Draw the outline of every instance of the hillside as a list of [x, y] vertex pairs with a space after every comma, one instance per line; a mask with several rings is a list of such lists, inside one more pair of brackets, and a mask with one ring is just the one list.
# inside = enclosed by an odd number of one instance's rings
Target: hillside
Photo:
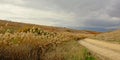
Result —
[[108, 32], [97, 35], [94, 37], [93, 38], [106, 41], [114, 43], [120, 43], [120, 30], [115, 30], [117, 31]]
[[[73, 60], [75, 59], [82, 60], [91, 59], [95, 59], [91, 54], [87, 54], [91, 52], [85, 51], [87, 50], [76, 41], [82, 39], [83, 39], [90, 36], [93, 36], [99, 33], [97, 32], [81, 30], [75, 30], [66, 28], [56, 27], [48, 26], [38, 25], [23, 23], [13, 22], [1, 20], [0, 23], [0, 38], [0, 60], [71, 60], [69, 59]], [[71, 50], [68, 49], [72, 48], [71, 49]]]
[[17, 31], [24, 28], [28, 28], [37, 27], [42, 29], [45, 30], [52, 32], [67, 32], [78, 33], [91, 34], [99, 34], [99, 32], [91, 31], [83, 30], [79, 30], [71, 29], [64, 27], [58, 27], [48, 26], [40, 25], [32, 24], [24, 23], [14, 22], [2, 20], [0, 20], [0, 29], [4, 29], [2, 30], [0, 30], [0, 31], [4, 33], [4, 32], [6, 29], [10, 29], [12, 32], [12, 30]]

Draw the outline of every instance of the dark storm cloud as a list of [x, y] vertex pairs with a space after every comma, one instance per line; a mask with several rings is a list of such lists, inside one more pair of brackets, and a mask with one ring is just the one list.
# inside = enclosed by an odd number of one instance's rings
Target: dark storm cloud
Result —
[[107, 29], [107, 27], [120, 26], [120, 20], [116, 21], [112, 20], [114, 21], [106, 20], [104, 20], [100, 19], [102, 20], [98, 19], [90, 19], [84, 22], [86, 25], [87, 26], [100, 27], [106, 27]]

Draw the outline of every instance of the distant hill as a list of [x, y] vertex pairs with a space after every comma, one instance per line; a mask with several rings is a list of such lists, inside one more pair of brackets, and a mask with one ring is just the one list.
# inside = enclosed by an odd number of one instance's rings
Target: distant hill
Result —
[[95, 38], [101, 40], [103, 40], [116, 43], [120, 43], [120, 30], [117, 30], [113, 31], [100, 34], [94, 37]]
[[7, 29], [12, 29], [16, 31], [17, 31], [24, 28], [31, 27], [31, 28], [34, 27], [38, 27], [44, 30], [50, 31], [53, 32], [67, 32], [78, 33], [91, 34], [99, 34], [99, 32], [92, 31], [84, 30], [77, 30], [71, 29], [64, 27], [57, 27], [49, 26], [39, 25], [26, 23], [15, 22], [3, 20], [0, 20], [0, 30], [3, 29], [2, 31], [6, 30]]

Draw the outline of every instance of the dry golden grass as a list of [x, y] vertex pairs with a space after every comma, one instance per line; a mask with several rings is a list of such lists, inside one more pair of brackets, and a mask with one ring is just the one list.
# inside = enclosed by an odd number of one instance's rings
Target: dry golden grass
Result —
[[20, 32], [11, 33], [7, 32], [3, 34], [0, 34], [0, 59], [3, 60], [9, 60], [7, 59], [12, 60], [38, 60], [42, 59], [42, 55], [43, 57], [44, 55], [49, 48], [50, 50], [50, 47], [52, 47], [62, 43], [63, 42], [74, 40], [77, 40], [81, 38], [79, 37], [78, 37], [72, 34], [73, 33], [63, 32], [64, 33], [49, 32], [45, 31], [38, 28], [28, 28], [30, 29], [26, 29]]
[[116, 31], [103, 33], [96, 36], [91, 37], [93, 38], [106, 41], [114, 43], [120, 43], [120, 30], [118, 30]]
[[[72, 45], [73, 50], [72, 50], [68, 52], [64, 50], [64, 51], [62, 51], [62, 48], [66, 49], [69, 49], [63, 46], [65, 46], [64, 43], [62, 46], [61, 44], [65, 42], [66, 43], [72, 41], [74, 41], [86, 38], [87, 37], [92, 36], [92, 35], [88, 33], [90, 32], [82, 31], [78, 31], [65, 28], [52, 27], [48, 26], [41, 26], [30, 24], [17, 23], [13, 22], [0, 21], [1, 24], [0, 25], [1, 26], [0, 31], [0, 60], [50, 60], [48, 59], [54, 60], [58, 60], [56, 59], [63, 60], [70, 60], [69, 58], [65, 59], [67, 55], [68, 56], [73, 60], [76, 60], [77, 58], [79, 59], [83, 59], [82, 54], [83, 51], [78, 49], [84, 49], [83, 47], [79, 48], [75, 47], [75, 49]], [[79, 53], [76, 52], [74, 55], [73, 52], [78, 51], [79, 51]], [[62, 56], [61, 54], [56, 54], [59, 53], [62, 52]], [[71, 48], [69, 45], [66, 46]], [[71, 57], [68, 55], [72, 54]], [[47, 56], [51, 54], [52, 54], [51, 56]], [[61, 46], [63, 47], [59, 47], [59, 45]], [[49, 52], [53, 51], [52, 52], [52, 53]], [[79, 55], [80, 53], [81, 57]], [[71, 58], [74, 57], [74, 59]], [[85, 35], [88, 34], [90, 35]], [[96, 34], [95, 32], [94, 34]], [[64, 59], [63, 57], [64, 55]], [[76, 49], [78, 50], [75, 50]]]
[[84, 52], [85, 48], [78, 43], [76, 42], [78, 41], [76, 41], [72, 40], [74, 41], [64, 42], [60, 44], [56, 46], [58, 47], [53, 47], [47, 51], [47, 54], [46, 52], [43, 60], [85, 60], [84, 57], [85, 59]]
[[17, 32], [13, 34], [10, 33], [0, 34], [0, 58], [2, 60], [9, 60], [7, 59], [12, 60], [31, 60], [29, 59], [36, 60], [40, 60], [47, 50], [51, 47], [56, 46], [56, 45], [61, 43], [64, 42], [77, 39], [77, 38], [72, 35], [69, 33], [53, 33], [52, 31], [51, 35], [49, 32], [49, 34], [46, 32], [41, 32], [40, 35], [32, 32], [28, 32], [26, 33], [24, 32], [18, 33]]

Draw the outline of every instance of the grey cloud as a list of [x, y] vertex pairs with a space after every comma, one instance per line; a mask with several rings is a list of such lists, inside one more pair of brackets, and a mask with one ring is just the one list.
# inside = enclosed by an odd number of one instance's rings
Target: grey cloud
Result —
[[120, 19], [120, 0], [116, 0], [114, 4], [112, 5], [110, 11], [109, 9], [108, 14], [112, 17], [119, 17]]
[[25, 2], [27, 3], [21, 6], [23, 6], [36, 9], [40, 9], [51, 10], [56, 11], [54, 10], [58, 8], [57, 7], [53, 2], [52, 4], [50, 0], [26, 0]]
[[52, 0], [54, 4], [55, 3], [57, 5], [59, 5], [57, 6], [66, 12], [70, 13], [70, 12], [74, 13], [79, 16], [85, 16], [93, 12], [97, 12], [101, 10], [106, 8], [107, 4], [109, 4], [111, 0]]
[[1, 3], [8, 3], [18, 5], [20, 6], [33, 8], [38, 9], [46, 9], [56, 11], [64, 11], [69, 13], [72, 12], [78, 14], [87, 14], [93, 11], [97, 11], [105, 8], [107, 4], [108, 5], [109, 4], [111, 0], [20, 0], [26, 3], [24, 4], [18, 4], [18, 2], [14, 3], [10, 1], [6, 0], [1, 0]]
[[[92, 18], [90, 19], [91, 18], [87, 19], [84, 21], [80, 23], [76, 23], [79, 24], [84, 24], [84, 26], [80, 26], [75, 28], [78, 29], [88, 30], [99, 31], [108, 31], [118, 29], [120, 29], [120, 20], [113, 20], [105, 19], [107, 20], [103, 19], [98, 18], [100, 19], [95, 18], [97, 19]], [[80, 21], [79, 20], [79, 22], [80, 22]], [[74, 27], [73, 26], [73, 28], [74, 28]]]
[[100, 27], [107, 27], [120, 26], [120, 20], [116, 21], [112, 20], [114, 21], [106, 20], [104, 20], [100, 19], [102, 20], [98, 19], [91, 19], [87, 20], [83, 23], [87, 26]]
[[[22, 7], [30, 8], [38, 10], [42, 10], [53, 11], [56, 13], [56, 12], [60, 12], [70, 15], [72, 12], [73, 16], [75, 16], [73, 20], [71, 21], [63, 19], [62, 20], [55, 18], [54, 19], [48, 18], [33, 18], [35, 17], [31, 18], [29, 17], [25, 18], [21, 18], [22, 19], [25, 20], [25, 19], [28, 20], [30, 19], [31, 22], [35, 20], [39, 22], [42, 20], [40, 19], [45, 19], [47, 22], [56, 23], [55, 25], [58, 26], [65, 26], [77, 29], [87, 29], [101, 31], [99, 30], [103, 31], [102, 30], [106, 31], [107, 28], [113, 27], [120, 26], [120, 20], [114, 21], [116, 20], [109, 20], [112, 19], [114, 17], [120, 18], [120, 5], [119, 7], [120, 1], [118, 0], [20, 0], [18, 1], [22, 1], [21, 3], [17, 2], [15, 3], [10, 1], [13, 1], [11, 0], [0, 0], [0, 3], [5, 4], [11, 4], [16, 5]], [[108, 15], [110, 17], [106, 19], [104, 16], [104, 15]], [[21, 19], [19, 18], [21, 17], [15, 18], [17, 19]], [[17, 1], [17, 0], [13, 0], [15, 1]], [[104, 17], [99, 17], [102, 16]], [[115, 2], [112, 2], [113, 1]], [[110, 9], [107, 9], [108, 8]]]
[[[29, 8], [37, 9], [40, 10], [38, 9], [47, 10], [55, 10], [57, 8], [55, 4], [54, 6], [53, 2], [52, 4], [50, 0], [4, 0], [0, 0], [0, 3], [3, 4], [10, 4], [19, 6]], [[21, 1], [21, 3], [19, 2]], [[22, 4], [22, 2], [23, 2], [23, 3]]]

